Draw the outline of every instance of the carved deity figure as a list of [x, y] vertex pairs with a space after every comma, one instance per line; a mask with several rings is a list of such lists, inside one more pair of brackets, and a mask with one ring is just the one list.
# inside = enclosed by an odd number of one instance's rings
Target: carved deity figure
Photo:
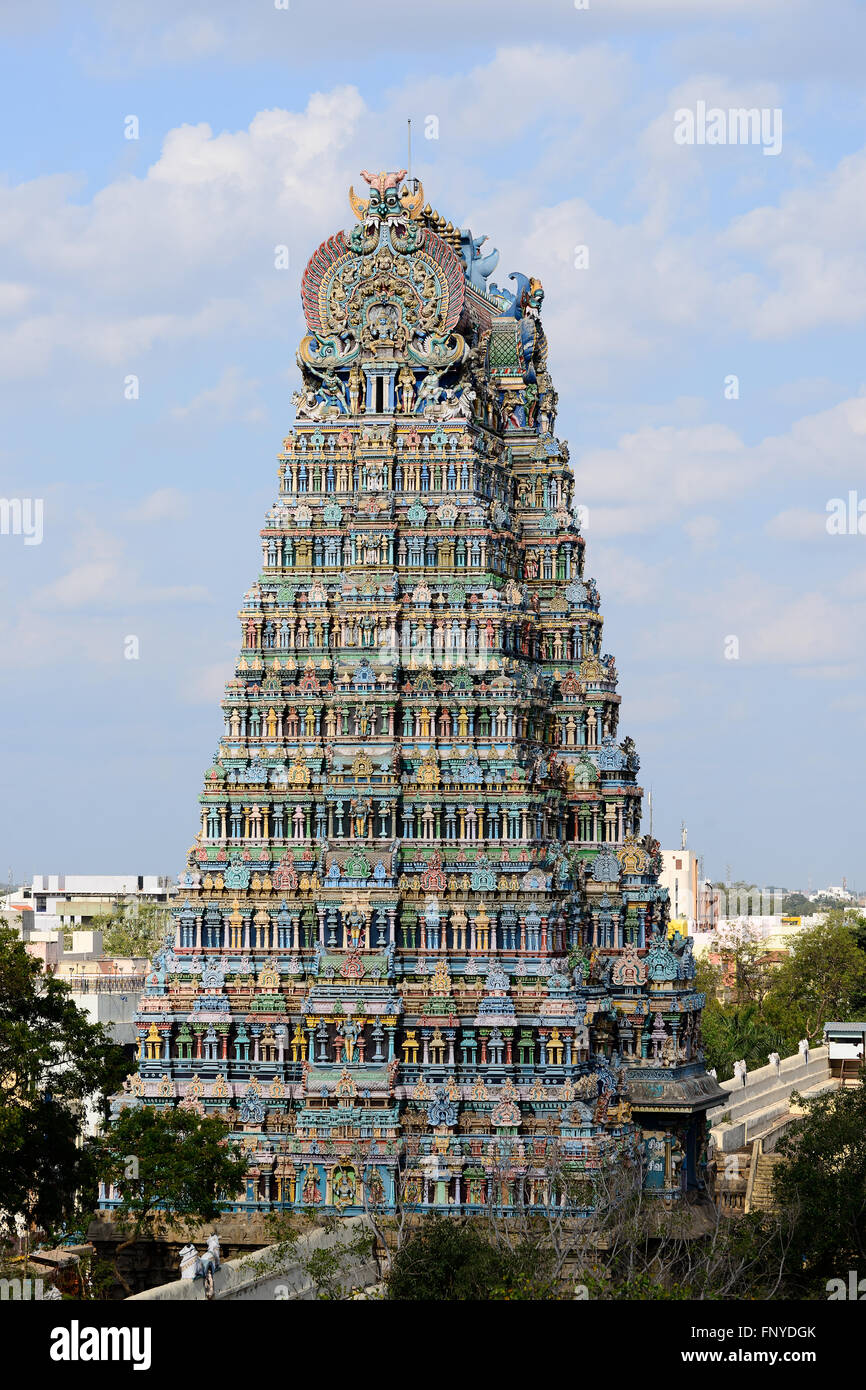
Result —
[[398, 374], [398, 385], [400, 390], [401, 408], [404, 414], [411, 414], [414, 402], [415, 380], [414, 371], [407, 365], [403, 365]]
[[349, 1019], [341, 1026], [340, 1031], [343, 1037], [345, 1061], [350, 1064], [354, 1059], [354, 1055], [359, 1033], [359, 1027], [353, 1020]]
[[302, 1191], [303, 1200], [306, 1205], [317, 1205], [321, 1203], [321, 1196], [320, 1181], [316, 1169], [310, 1164], [305, 1170]]
[[441, 374], [430, 370], [424, 377], [418, 387], [415, 414], [427, 412], [428, 407], [435, 406], [440, 400], [443, 394], [439, 383]]
[[363, 410], [362, 391], [363, 373], [356, 362], [350, 369], [348, 374], [349, 390], [349, 414], [358, 414]]

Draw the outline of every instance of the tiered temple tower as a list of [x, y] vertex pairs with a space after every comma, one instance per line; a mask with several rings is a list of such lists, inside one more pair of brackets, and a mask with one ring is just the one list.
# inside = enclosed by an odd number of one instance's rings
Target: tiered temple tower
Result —
[[360, 1208], [363, 1201], [454, 1206], [545, 1202], [553, 1168], [595, 1169], [630, 1145], [643, 1149], [648, 1184], [668, 1199], [701, 1183], [704, 1112], [720, 1095], [703, 1066], [691, 943], [669, 938], [658, 843], [641, 833], [639, 762], [632, 739], [620, 737], [615, 660], [603, 651], [598, 588], [586, 575], [567, 447], [553, 435], [557, 399], [548, 370], [540, 281], [514, 273], [510, 289], [488, 283], [499, 255], [425, 205], [422, 187], [401, 172], [367, 176], [368, 197], [349, 194], [357, 225], [321, 244], [302, 277], [307, 334], [300, 343], [296, 422], [280, 453], [279, 494], [262, 531], [262, 568], [241, 609], [242, 648], [223, 703], [225, 730], [201, 797], [201, 825], [174, 912], [175, 930], [156, 959], [139, 1011], [140, 1065], [120, 1104], [186, 1105], [225, 1116], [250, 1157], [247, 1206]]

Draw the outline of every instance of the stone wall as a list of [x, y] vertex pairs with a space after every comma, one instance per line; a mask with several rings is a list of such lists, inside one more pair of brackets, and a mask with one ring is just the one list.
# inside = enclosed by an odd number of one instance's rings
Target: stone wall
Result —
[[837, 1084], [831, 1079], [827, 1047], [819, 1047], [811, 1051], [808, 1066], [800, 1053], [783, 1059], [779, 1069], [769, 1065], [748, 1073], [745, 1087], [736, 1078], [719, 1083], [730, 1098], [708, 1112], [708, 1118], [716, 1148], [726, 1153], [738, 1151], [769, 1130], [779, 1118], [788, 1113], [791, 1093], [796, 1090], [810, 1097]]
[[[244, 1256], [272, 1245], [274, 1240], [273, 1228], [267, 1225], [263, 1213], [225, 1214], [218, 1221], [204, 1225], [188, 1234], [168, 1228], [161, 1231], [154, 1240], [140, 1240], [120, 1254], [119, 1269], [131, 1288], [137, 1293], [176, 1279], [179, 1269], [179, 1252], [181, 1247], [191, 1242], [203, 1250], [208, 1236], [215, 1231], [219, 1234], [224, 1259], [230, 1260]], [[109, 1212], [97, 1214], [88, 1229], [87, 1239], [94, 1246], [98, 1260], [114, 1261], [117, 1246], [127, 1237], [118, 1231]], [[117, 1285], [114, 1296], [120, 1299], [125, 1297], [122, 1287]]]
[[[342, 1218], [334, 1232], [317, 1228], [291, 1246], [277, 1245], [225, 1262], [214, 1277], [214, 1301], [311, 1301], [317, 1299], [317, 1287], [302, 1265], [302, 1259], [317, 1250], [329, 1250], [340, 1244], [345, 1245], [361, 1232], [368, 1231], [372, 1239], [374, 1232], [372, 1224], [365, 1216]], [[134, 1295], [130, 1301], [206, 1301], [203, 1278], [193, 1280], [176, 1280]], [[368, 1257], [347, 1257], [341, 1272], [340, 1283], [346, 1292], [369, 1289], [378, 1284], [379, 1274], [375, 1254]]]

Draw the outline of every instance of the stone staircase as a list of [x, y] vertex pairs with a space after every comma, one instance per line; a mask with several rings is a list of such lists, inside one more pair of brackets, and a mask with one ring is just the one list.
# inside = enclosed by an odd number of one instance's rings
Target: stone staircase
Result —
[[773, 1174], [775, 1166], [782, 1161], [782, 1156], [774, 1152], [765, 1153], [761, 1152], [761, 1145], [757, 1143], [754, 1150], [745, 1200], [745, 1212], [758, 1211], [772, 1211], [775, 1206], [773, 1195]]

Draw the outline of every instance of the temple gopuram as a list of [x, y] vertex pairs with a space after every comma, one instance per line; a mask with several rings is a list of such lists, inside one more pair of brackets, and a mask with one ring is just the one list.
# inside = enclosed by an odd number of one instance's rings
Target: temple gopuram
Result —
[[138, 1011], [139, 1067], [117, 1104], [183, 1105], [224, 1117], [249, 1160], [247, 1192], [226, 1205], [234, 1210], [321, 1209], [531, 1207], [551, 1200], [552, 1173], [594, 1174], [628, 1150], [641, 1156], [646, 1185], [667, 1202], [702, 1187], [707, 1110], [721, 1094], [704, 1069], [692, 942], [670, 934], [658, 843], [642, 832], [636, 745], [620, 733], [616, 663], [603, 649], [599, 589], [587, 574], [567, 448], [554, 434], [557, 398], [549, 373], [540, 281], [518, 273], [492, 284], [499, 254], [431, 208], [419, 183], [401, 171], [364, 176], [367, 196], [349, 195], [356, 224], [327, 238], [311, 257], [300, 286], [307, 331], [299, 346], [295, 422], [279, 456], [279, 492], [261, 530], [262, 568], [240, 611], [241, 649], [223, 700], [225, 728], [201, 795], [201, 823], [173, 913], [174, 930], [155, 958]]

